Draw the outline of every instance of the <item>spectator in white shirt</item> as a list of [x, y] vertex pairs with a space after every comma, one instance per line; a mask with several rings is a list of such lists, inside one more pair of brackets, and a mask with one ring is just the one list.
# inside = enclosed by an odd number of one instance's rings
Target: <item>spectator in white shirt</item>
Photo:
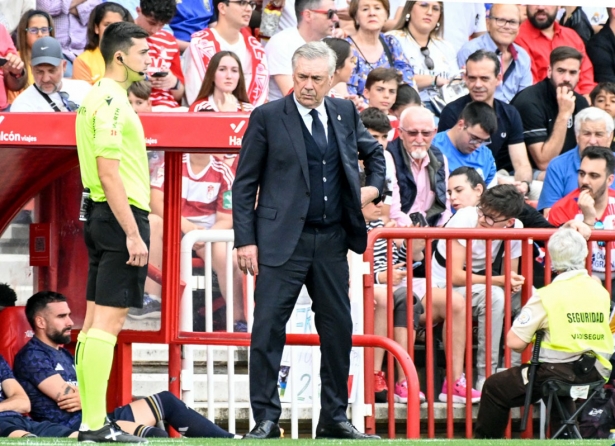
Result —
[[294, 5], [298, 23], [297, 28], [288, 28], [274, 35], [265, 47], [270, 77], [269, 82], [269, 101], [279, 99], [287, 94], [292, 89], [292, 65], [291, 61], [293, 54], [298, 48], [306, 43], [321, 40], [326, 37], [332, 35], [336, 24], [339, 20], [334, 0], [297, 0]]
[[31, 61], [34, 83], [25, 90], [15, 99], [11, 108], [11, 112], [75, 112], [89, 91], [91, 87], [87, 82], [83, 81], [63, 78], [67, 63], [63, 57], [61, 44], [54, 37], [45, 37], [36, 41], [32, 46]]

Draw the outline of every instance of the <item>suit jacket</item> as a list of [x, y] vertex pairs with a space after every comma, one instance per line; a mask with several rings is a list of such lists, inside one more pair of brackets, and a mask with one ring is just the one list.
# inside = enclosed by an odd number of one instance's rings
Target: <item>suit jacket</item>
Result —
[[[258, 245], [258, 263], [273, 267], [283, 265], [293, 253], [303, 229], [310, 201], [310, 188], [307, 156], [301, 128], [301, 118], [292, 95], [260, 106], [252, 112], [243, 141], [235, 180], [233, 186], [233, 223], [236, 247], [248, 245]], [[366, 185], [376, 187], [381, 194], [385, 178], [385, 161], [382, 146], [376, 142], [363, 125], [353, 103], [346, 100], [325, 97], [325, 105], [330, 123], [333, 127], [343, 168], [342, 180], [343, 226], [346, 232], [348, 247], [359, 254], [365, 251], [367, 239], [366, 226], [361, 210], [358, 164], [358, 158], [363, 159], [367, 178]], [[254, 207], [258, 191], [258, 205]]]

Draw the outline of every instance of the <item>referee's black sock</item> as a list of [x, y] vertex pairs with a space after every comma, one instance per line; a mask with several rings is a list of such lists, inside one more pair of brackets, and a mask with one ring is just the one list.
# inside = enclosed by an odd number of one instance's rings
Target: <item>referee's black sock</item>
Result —
[[152, 437], [167, 438], [169, 437], [168, 433], [164, 430], [154, 426], [138, 425], [133, 435], [140, 437]]
[[232, 438], [235, 436], [229, 433], [195, 411], [189, 408], [179, 399], [169, 391], [164, 391], [145, 398], [157, 421], [164, 420], [181, 434], [187, 437], [211, 437]]

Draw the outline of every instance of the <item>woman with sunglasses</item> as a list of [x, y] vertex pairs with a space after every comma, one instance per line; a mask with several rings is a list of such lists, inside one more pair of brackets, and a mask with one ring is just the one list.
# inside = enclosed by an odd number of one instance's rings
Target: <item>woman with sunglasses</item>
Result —
[[24, 63], [25, 69], [27, 73], [27, 80], [24, 89], [17, 91], [8, 91], [8, 98], [10, 104], [21, 92], [34, 83], [31, 66], [31, 49], [35, 41], [43, 37], [49, 36], [54, 37], [53, 21], [51, 17], [47, 12], [39, 10], [28, 10], [22, 17], [17, 28], [17, 47], [20, 57]]
[[97, 81], [101, 79], [105, 73], [105, 64], [99, 47], [101, 39], [106, 28], [113, 23], [125, 21], [126, 22], [133, 22], [133, 18], [128, 10], [119, 4], [112, 2], [105, 2], [96, 6], [92, 12], [88, 23], [87, 34], [87, 43], [84, 52], [75, 59], [73, 69], [73, 78], [83, 80], [93, 85]]
[[389, 15], [390, 9], [389, 0], [351, 0], [348, 11], [355, 24], [356, 34], [348, 39], [352, 46], [354, 55], [357, 59], [357, 64], [348, 83], [348, 90], [351, 95], [363, 96], [367, 76], [372, 70], [378, 67], [395, 68], [402, 74], [403, 82], [413, 85], [413, 69], [405, 56], [398, 40], [393, 36], [382, 34], [383, 27]]
[[394, 29], [386, 34], [394, 36], [399, 40], [404, 53], [409, 60], [414, 72], [414, 78], [422, 100], [425, 105], [433, 111], [430, 100], [437, 92], [438, 88], [449, 83], [451, 78], [459, 73], [455, 51], [451, 44], [442, 39], [444, 15], [442, 2], [432, 1], [428, 2], [408, 1], [402, 11], [401, 17]]

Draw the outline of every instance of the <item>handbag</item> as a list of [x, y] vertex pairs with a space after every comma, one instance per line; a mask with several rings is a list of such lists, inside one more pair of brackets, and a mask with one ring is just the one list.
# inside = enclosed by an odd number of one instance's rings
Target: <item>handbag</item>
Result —
[[455, 77], [447, 84], [436, 89], [437, 93], [430, 98], [431, 104], [439, 116], [446, 105], [461, 97], [469, 94], [469, 91], [462, 77]]

